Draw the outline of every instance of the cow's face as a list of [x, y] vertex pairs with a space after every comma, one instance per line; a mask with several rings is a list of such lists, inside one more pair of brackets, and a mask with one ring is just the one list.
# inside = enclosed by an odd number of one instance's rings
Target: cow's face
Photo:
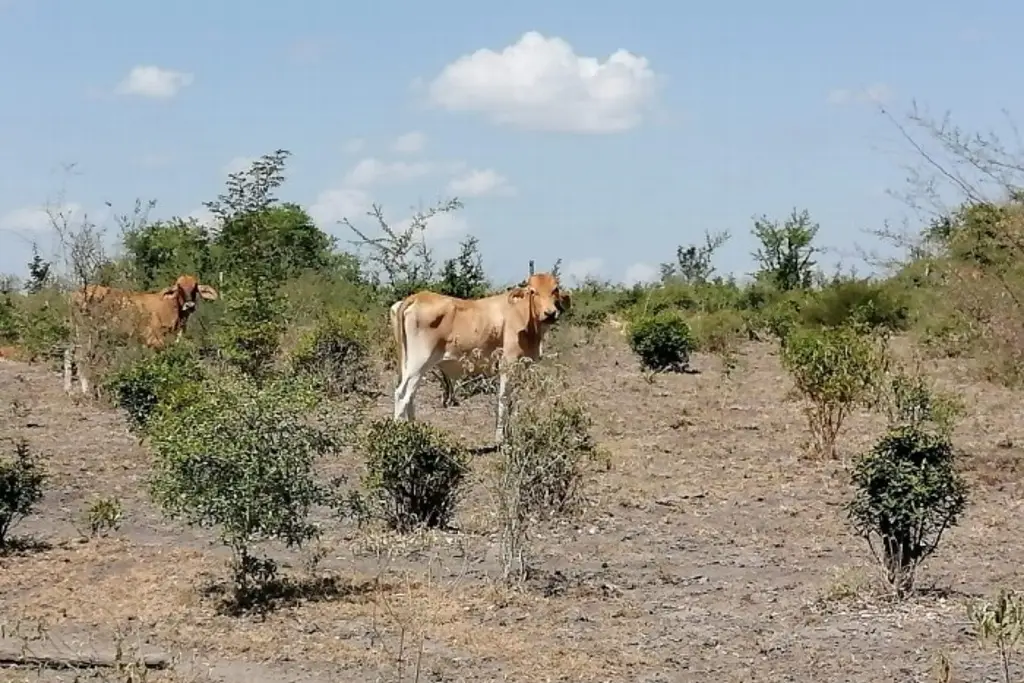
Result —
[[537, 273], [528, 278], [525, 286], [534, 299], [534, 306], [532, 311], [537, 317], [539, 322], [547, 324], [554, 323], [565, 310], [568, 302], [567, 296], [562, 292], [557, 278], [549, 273]]
[[182, 275], [177, 278], [174, 285], [163, 291], [165, 296], [174, 298], [182, 315], [187, 316], [195, 311], [199, 298], [210, 300], [216, 300], [219, 296], [215, 289], [207, 285], [201, 285], [193, 275]]

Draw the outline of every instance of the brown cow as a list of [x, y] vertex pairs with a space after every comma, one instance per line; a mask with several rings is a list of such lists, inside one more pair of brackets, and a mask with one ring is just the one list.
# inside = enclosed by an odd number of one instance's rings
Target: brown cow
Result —
[[499, 383], [495, 441], [502, 443], [506, 419], [507, 365], [522, 358], [539, 359], [543, 337], [548, 328], [557, 321], [569, 299], [561, 293], [557, 278], [549, 273], [539, 273], [531, 276], [525, 283], [506, 292], [475, 300], [467, 300], [426, 291], [415, 293], [392, 305], [390, 315], [398, 349], [399, 381], [395, 391], [394, 419], [414, 420], [414, 397], [423, 376], [441, 363], [458, 362], [477, 351], [484, 358], [499, 355]]
[[[473, 356], [457, 360], [442, 360], [434, 368], [434, 372], [442, 386], [442, 407], [447, 407], [459, 405], [455, 392], [455, 382], [469, 378], [484, 378], [493, 375], [495, 364], [493, 358], [473, 354]], [[571, 296], [568, 291], [560, 290], [558, 295], [562, 312], [567, 311], [571, 305]], [[543, 358], [543, 340], [540, 344], [539, 355]], [[526, 285], [525, 281], [518, 286], [522, 287]], [[392, 318], [392, 326], [395, 324]]]
[[[220, 296], [213, 287], [199, 283], [193, 275], [180, 275], [171, 286], [157, 292], [139, 292], [98, 285], [87, 285], [71, 294], [71, 307], [76, 339], [79, 335], [81, 316], [100, 317], [109, 321], [122, 332], [137, 339], [150, 348], [159, 349], [164, 348], [167, 335], [174, 333], [176, 343], [181, 337], [188, 319], [196, 310], [199, 298], [216, 301]], [[71, 393], [75, 343], [64, 351], [64, 387], [66, 392]], [[82, 393], [89, 393], [89, 381], [79, 367], [79, 376]]]

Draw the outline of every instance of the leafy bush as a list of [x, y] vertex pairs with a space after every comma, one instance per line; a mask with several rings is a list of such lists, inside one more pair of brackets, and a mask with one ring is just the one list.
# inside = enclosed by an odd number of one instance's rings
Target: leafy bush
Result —
[[367, 344], [367, 323], [364, 316], [347, 312], [328, 315], [320, 320], [316, 327], [301, 337], [291, 354], [290, 361], [292, 372], [310, 377], [332, 398], [357, 392], [366, 392], [374, 383]]
[[513, 366], [509, 377], [508, 417], [496, 479], [493, 487], [499, 510], [503, 574], [506, 583], [522, 580], [528, 571], [526, 542], [531, 521], [576, 511], [582, 500], [581, 488], [586, 460], [597, 457], [598, 450], [591, 434], [592, 421], [579, 397], [565, 392], [563, 383], [546, 368], [526, 364]]
[[872, 401], [886, 363], [885, 349], [878, 339], [847, 327], [819, 329], [796, 329], [787, 336], [781, 355], [782, 364], [793, 377], [796, 392], [804, 401], [814, 452], [821, 456], [835, 457], [835, 443], [844, 421], [856, 404]]
[[367, 459], [363, 483], [378, 514], [394, 529], [405, 532], [418, 526], [439, 527], [446, 525], [452, 517], [469, 464], [466, 450], [443, 432], [425, 423], [387, 418], [370, 422], [362, 440], [361, 449]]
[[676, 371], [684, 371], [689, 362], [689, 355], [694, 345], [689, 326], [679, 313], [666, 310], [653, 315], [638, 318], [631, 323], [628, 339], [632, 350], [636, 353], [644, 367], [657, 371], [669, 370]]
[[150, 489], [155, 500], [171, 518], [183, 518], [188, 524], [219, 527], [220, 540], [232, 550], [233, 605], [240, 608], [251, 606], [276, 575], [274, 561], [253, 555], [253, 544], [264, 539], [276, 539], [295, 547], [317, 536], [320, 529], [308, 520], [311, 506], [333, 502], [333, 488], [319, 482], [313, 468], [317, 457], [334, 451], [340, 444], [341, 432], [314, 420], [317, 395], [277, 381], [260, 388], [244, 377], [222, 377], [205, 385], [205, 391], [173, 411], [159, 411], [152, 416], [148, 429], [156, 460]]
[[690, 321], [697, 349], [706, 352], [716, 354], [722, 357], [728, 371], [736, 365], [736, 356], [740, 343], [749, 336], [748, 331], [748, 321], [744, 315], [734, 310], [722, 310], [697, 316]]
[[15, 444], [13, 458], [0, 461], [0, 548], [5, 547], [9, 539], [8, 535], [13, 526], [30, 514], [42, 498], [45, 476], [38, 459], [32, 454], [26, 442], [20, 441]]
[[957, 523], [967, 503], [967, 484], [957, 471], [954, 451], [947, 439], [908, 425], [891, 428], [871, 451], [860, 457], [855, 466], [852, 479], [856, 492], [847, 509], [857, 532], [864, 537], [885, 571], [885, 576], [897, 597], [902, 598], [912, 590], [917, 568], [936, 548], [944, 531]]
[[899, 370], [890, 376], [886, 393], [886, 410], [890, 425], [907, 425], [916, 429], [929, 429], [947, 436], [951, 433], [955, 420], [963, 414], [964, 406], [958, 396], [951, 393], [937, 391], [923, 374]]
[[190, 389], [197, 391], [206, 374], [194, 348], [185, 341], [137, 360], [107, 376], [103, 383], [104, 390], [110, 394], [116, 404], [127, 412], [131, 425], [137, 429], [144, 429], [157, 406], [163, 403], [173, 403], [182, 398], [181, 393]]
[[90, 504], [85, 512], [85, 517], [91, 536], [101, 534], [105, 535], [109, 531], [115, 530], [119, 527], [123, 517], [123, 508], [119, 499], [115, 497], [98, 497]]
[[801, 314], [805, 324], [828, 327], [854, 324], [873, 329], [883, 329], [895, 332], [907, 329], [910, 313], [906, 297], [899, 294], [891, 285], [874, 283], [867, 280], [846, 280], [825, 288], [810, 299]]

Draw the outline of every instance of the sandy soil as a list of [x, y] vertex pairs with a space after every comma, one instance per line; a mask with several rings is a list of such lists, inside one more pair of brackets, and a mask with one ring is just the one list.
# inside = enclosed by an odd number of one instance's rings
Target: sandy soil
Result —
[[[349, 525], [327, 521], [318, 576], [332, 577], [332, 585], [263, 616], [220, 616], [206, 586], [224, 576], [225, 555], [210, 532], [169, 524], [152, 505], [145, 486], [150, 459], [117, 412], [63, 395], [59, 376], [43, 368], [0, 359], [0, 435], [25, 437], [44, 456], [51, 479], [42, 510], [15, 531], [49, 545], [0, 558], [0, 619], [9, 637], [25, 639], [42, 623], [50, 632], [32, 647], [59, 640], [71, 648], [126, 639], [126, 647], [165, 651], [178, 658], [174, 671], [150, 675], [149, 680], [180, 681], [712, 681], [932, 681], [940, 655], [950, 658], [954, 681], [998, 680], [997, 657], [975, 644], [964, 610], [970, 599], [1021, 584], [1024, 529], [1020, 443], [1024, 444], [1020, 395], [969, 380], [965, 369], [949, 362], [931, 364], [941, 381], [962, 391], [972, 414], [957, 429], [956, 444], [966, 450], [974, 504], [921, 573], [922, 595], [895, 607], [881, 598], [867, 545], [850, 533], [842, 508], [851, 491], [842, 464], [809, 462], [800, 452], [806, 434], [799, 406], [784, 399], [790, 384], [769, 344], [745, 346], [738, 369], [726, 376], [717, 358], [695, 357], [700, 373], [644, 379], [622, 341], [607, 334], [586, 347], [567, 344], [559, 356], [588, 398], [600, 441], [611, 455], [611, 469], [591, 472], [583, 515], [539, 530], [534, 540], [539, 575], [523, 593], [498, 589], [494, 511], [483, 482], [495, 455], [476, 455], [473, 487], [457, 519], [458, 532], [422, 534], [413, 538], [368, 537]], [[492, 398], [481, 395], [442, 411], [437, 385], [428, 384], [418, 398], [417, 415], [482, 446], [492, 437]], [[125, 523], [108, 537], [84, 540], [80, 515], [91, 499], [116, 494], [125, 506]], [[874, 416], [854, 415], [841, 441], [843, 453], [852, 454], [874, 441], [883, 424]], [[0, 681], [72, 680], [71, 675], [0, 668]], [[293, 576], [310, 574], [302, 553], [275, 552]], [[355, 473], [359, 465], [346, 455], [331, 467]], [[376, 409], [387, 415], [391, 403], [383, 397]]]

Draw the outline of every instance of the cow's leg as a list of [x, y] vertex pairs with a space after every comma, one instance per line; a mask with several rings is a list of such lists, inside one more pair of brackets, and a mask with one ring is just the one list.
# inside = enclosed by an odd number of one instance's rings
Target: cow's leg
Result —
[[415, 411], [414, 402], [415, 394], [424, 375], [437, 365], [443, 356], [443, 349], [437, 348], [428, 350], [420, 348], [411, 343], [407, 349], [407, 353], [402, 371], [401, 378], [395, 391], [395, 400], [394, 419], [398, 420], [404, 418], [411, 421], [415, 419]]

